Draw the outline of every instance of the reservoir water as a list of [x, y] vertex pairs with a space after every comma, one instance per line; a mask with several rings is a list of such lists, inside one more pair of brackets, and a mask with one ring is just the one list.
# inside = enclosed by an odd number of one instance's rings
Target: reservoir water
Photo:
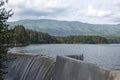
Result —
[[84, 56], [84, 61], [87, 62], [99, 65], [99, 66], [112, 69], [119, 70], [120, 70], [120, 44], [35, 44], [31, 45], [23, 47], [17, 47], [10, 49], [9, 53], [10, 52], [20, 54], [27, 54], [40, 55], [44, 55], [52, 57], [56, 57], [58, 55], [63, 55], [61, 56], [68, 55], [78, 55], [83, 54]]

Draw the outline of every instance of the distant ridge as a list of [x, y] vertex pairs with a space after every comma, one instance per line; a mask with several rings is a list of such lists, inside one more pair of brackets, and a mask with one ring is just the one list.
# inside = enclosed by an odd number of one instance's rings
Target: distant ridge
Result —
[[11, 22], [9, 22], [10, 26], [10, 27], [14, 27], [16, 25], [24, 25], [26, 29], [31, 29], [37, 31], [44, 32], [48, 33], [52, 35], [62, 36], [69, 35], [85, 35], [89, 34], [100, 35], [119, 35], [120, 33], [120, 24], [113, 25], [105, 24], [94, 24], [84, 23], [77, 21], [65, 21], [53, 20], [45, 19], [33, 20], [25, 19], [27, 20], [22, 20]]

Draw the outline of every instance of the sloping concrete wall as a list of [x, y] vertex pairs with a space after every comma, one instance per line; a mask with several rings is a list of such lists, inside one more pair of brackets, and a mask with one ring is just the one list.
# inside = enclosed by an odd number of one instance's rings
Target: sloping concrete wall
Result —
[[82, 61], [74, 59], [67, 57], [62, 57], [58, 56], [56, 62], [55, 71], [54, 75], [53, 80], [120, 80], [120, 72], [112, 71], [104, 69], [101, 68], [92, 64], [82, 62]]

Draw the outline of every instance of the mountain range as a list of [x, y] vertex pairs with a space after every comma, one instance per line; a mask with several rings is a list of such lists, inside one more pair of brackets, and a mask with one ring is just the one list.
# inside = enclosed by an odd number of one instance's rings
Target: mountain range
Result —
[[64, 21], [54, 20], [44, 19], [40, 19], [38, 20], [21, 20], [12, 22], [8, 22], [8, 23], [12, 28], [16, 26], [17, 25], [25, 25], [23, 26], [27, 29], [29, 29], [42, 32], [49, 33], [51, 35], [63, 36], [70, 35], [89, 35], [87, 34], [92, 35], [119, 35], [120, 33], [120, 24], [115, 24], [111, 25], [107, 24], [90, 24], [77, 21]]

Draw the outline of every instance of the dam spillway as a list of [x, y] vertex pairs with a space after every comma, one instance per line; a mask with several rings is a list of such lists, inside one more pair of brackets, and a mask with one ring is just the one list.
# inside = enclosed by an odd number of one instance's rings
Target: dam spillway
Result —
[[79, 59], [79, 57], [75, 55], [70, 56], [58, 56], [55, 62], [55, 59], [48, 57], [38, 55], [34, 55], [16, 54], [10, 54], [9, 53], [8, 58], [11, 58], [7, 65], [8, 67], [7, 72], [9, 73], [5, 75], [5, 80], [120, 80], [120, 71], [116, 71], [102, 68], [97, 66], [93, 64], [88, 63], [78, 60], [82, 58], [80, 57]]
[[8, 57], [12, 59], [8, 62], [8, 65], [7, 63], [8, 68], [7, 70], [8, 74], [5, 75], [5, 80], [50, 80], [52, 79], [52, 75], [54, 70], [53, 71], [55, 63], [53, 62], [55, 62], [52, 58], [37, 56], [30, 55], [14, 54], [10, 54], [7, 56], [10, 56]]

